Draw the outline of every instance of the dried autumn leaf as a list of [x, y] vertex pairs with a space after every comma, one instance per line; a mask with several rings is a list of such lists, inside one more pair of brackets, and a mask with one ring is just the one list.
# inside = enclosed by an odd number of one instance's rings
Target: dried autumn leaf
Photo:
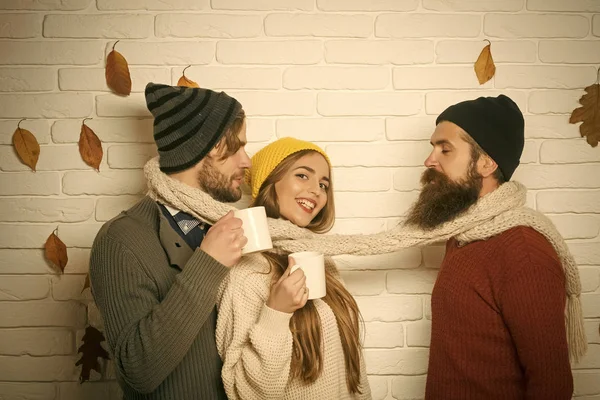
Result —
[[83, 288], [82, 289], [81, 293], [84, 293], [82, 292], [86, 290], [84, 289], [90, 288], [90, 279], [89, 274], [87, 274], [85, 279]]
[[79, 379], [81, 384], [82, 382], [89, 381], [91, 369], [101, 373], [100, 365], [97, 358], [102, 358], [108, 360], [110, 359], [108, 352], [101, 346], [101, 342], [105, 341], [104, 334], [92, 326], [87, 326], [82, 340], [83, 344], [78, 348], [78, 353], [82, 353], [81, 358], [76, 362], [76, 366], [82, 365], [82, 367]]
[[13, 135], [12, 139], [15, 150], [21, 161], [28, 166], [34, 171], [36, 170], [36, 166], [40, 155], [40, 147], [38, 142], [34, 135], [30, 131], [23, 129], [18, 126]]
[[63, 274], [68, 261], [67, 250], [65, 244], [57, 237], [54, 231], [48, 238], [45, 244], [45, 257], [61, 270]]
[[581, 97], [579, 101], [582, 106], [574, 110], [569, 120], [571, 124], [582, 122], [579, 128], [582, 137], [586, 137], [586, 141], [593, 147], [597, 146], [600, 140], [600, 84], [596, 83], [585, 88], [586, 93]]
[[491, 43], [483, 48], [474, 66], [474, 69], [480, 84], [484, 84], [488, 81], [494, 76], [496, 69], [492, 56], [491, 51]]
[[114, 46], [119, 42], [117, 41], [113, 47], [113, 49], [107, 56], [105, 74], [106, 80], [108, 87], [116, 93], [122, 95], [127, 96], [130, 94], [132, 85], [127, 61], [120, 53], [114, 50]]
[[82, 124], [79, 142], [79, 151], [82, 158], [86, 164], [99, 171], [99, 166], [103, 157], [103, 151], [101, 142], [93, 130], [86, 125], [85, 126], [85, 119]]
[[190, 67], [188, 65], [183, 71], [182, 76], [178, 81], [177, 86], [182, 86], [194, 88], [199, 88], [199, 85], [195, 82], [189, 79], [185, 76], [185, 70]]

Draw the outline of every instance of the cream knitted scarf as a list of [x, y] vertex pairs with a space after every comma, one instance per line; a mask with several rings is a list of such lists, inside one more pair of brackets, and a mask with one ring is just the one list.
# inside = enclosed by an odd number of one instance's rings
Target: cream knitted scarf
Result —
[[[430, 231], [425, 231], [412, 226], [401, 225], [388, 231], [372, 235], [318, 235], [282, 219], [269, 219], [269, 228], [275, 248], [279, 251], [292, 252], [307, 250], [316, 251], [328, 255], [350, 254], [359, 255], [370, 255], [398, 251], [405, 247], [421, 246], [445, 240], [454, 237], [463, 245], [474, 241], [487, 239], [516, 226], [529, 226], [545, 236], [555, 249], [563, 266], [566, 282], [567, 305], [565, 314], [570, 357], [576, 362], [586, 353], [587, 346], [580, 300], [581, 286], [577, 266], [565, 242], [550, 220], [542, 214], [525, 206], [526, 188], [518, 182], [507, 182], [491, 193], [483, 197], [464, 214]], [[218, 202], [201, 190], [193, 188], [176, 180], [161, 172], [159, 168], [158, 156], [146, 164], [144, 170], [148, 182], [149, 196], [155, 200], [190, 214], [202, 221], [212, 224], [228, 212], [237, 208], [229, 204]]]

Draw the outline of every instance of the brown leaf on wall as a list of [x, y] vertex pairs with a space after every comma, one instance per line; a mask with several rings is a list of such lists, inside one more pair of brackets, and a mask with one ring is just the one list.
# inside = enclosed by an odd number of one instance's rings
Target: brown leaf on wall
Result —
[[114, 92], [121, 95], [127, 96], [130, 94], [132, 85], [127, 61], [121, 54], [114, 49], [114, 48], [118, 42], [118, 40], [113, 47], [113, 50], [107, 55], [105, 74], [107, 85]]
[[195, 82], [189, 79], [185, 76], [185, 70], [191, 66], [187, 66], [183, 71], [182, 76], [178, 81], [177, 86], [182, 86], [194, 88], [199, 88], [199, 85]]
[[480, 84], [484, 84], [488, 81], [494, 76], [496, 69], [491, 52], [491, 43], [484, 47], [479, 56], [474, 66], [474, 69], [477, 77]]
[[103, 151], [101, 142], [93, 130], [86, 125], [85, 126], [85, 119], [82, 124], [79, 142], [79, 151], [82, 158], [86, 164], [99, 171], [99, 166], [103, 157]]
[[18, 156], [23, 163], [28, 166], [34, 171], [36, 170], [36, 166], [40, 155], [40, 147], [38, 142], [34, 135], [29, 131], [20, 127], [20, 120], [18, 126], [13, 135], [12, 139], [13, 145]]
[[[596, 83], [585, 88], [586, 93], [581, 97], [579, 101], [582, 106], [574, 110], [571, 115], [569, 122], [573, 124], [580, 122], [582, 122], [579, 128], [581, 136], [586, 138], [586, 141], [593, 147], [597, 147], [600, 140], [600, 84]], [[600, 68], [598, 73], [600, 74]]]
[[89, 381], [91, 369], [101, 373], [100, 364], [97, 358], [102, 358], [108, 360], [110, 359], [108, 352], [101, 346], [101, 342], [105, 340], [104, 334], [92, 326], [87, 326], [82, 340], [83, 344], [78, 348], [78, 353], [82, 353], [81, 358], [76, 362], [76, 366], [82, 365], [82, 367], [79, 379], [81, 383]]
[[48, 238], [45, 244], [45, 257], [60, 269], [61, 273], [63, 273], [68, 261], [68, 258], [66, 246], [58, 237], [55, 233], [56, 229]]

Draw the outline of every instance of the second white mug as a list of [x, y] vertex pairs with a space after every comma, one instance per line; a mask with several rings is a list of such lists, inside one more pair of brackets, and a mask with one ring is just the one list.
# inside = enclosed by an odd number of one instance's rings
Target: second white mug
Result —
[[268, 227], [268, 222], [265, 209], [263, 206], [258, 206], [245, 209], [237, 210], [234, 212], [234, 216], [242, 220], [244, 233], [248, 241], [242, 250], [242, 254], [246, 254], [261, 251], [268, 250], [273, 248], [272, 242]]
[[306, 277], [306, 285], [309, 290], [309, 295], [308, 299], [311, 300], [322, 298], [326, 296], [326, 281], [324, 259], [323, 254], [315, 252], [305, 251], [290, 254], [296, 264], [292, 267], [291, 272], [293, 272], [299, 268], [302, 269]]

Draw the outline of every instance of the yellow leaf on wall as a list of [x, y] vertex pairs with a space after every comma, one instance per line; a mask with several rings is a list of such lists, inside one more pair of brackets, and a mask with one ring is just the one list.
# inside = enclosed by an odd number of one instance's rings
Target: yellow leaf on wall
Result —
[[182, 77], [180, 77], [178, 81], [177, 86], [182, 86], [195, 88], [199, 88], [199, 85], [195, 82], [189, 79], [185, 76], [185, 70], [191, 66], [188, 66], [183, 70]]
[[483, 84], [490, 80], [494, 75], [496, 70], [491, 51], [491, 43], [484, 47], [479, 56], [474, 66], [474, 69], [477, 77], [480, 84]]
[[23, 163], [28, 166], [34, 171], [36, 170], [36, 166], [40, 155], [40, 147], [38, 142], [34, 135], [29, 131], [20, 127], [20, 121], [17, 128], [14, 133], [12, 139], [13, 145], [18, 156]]

